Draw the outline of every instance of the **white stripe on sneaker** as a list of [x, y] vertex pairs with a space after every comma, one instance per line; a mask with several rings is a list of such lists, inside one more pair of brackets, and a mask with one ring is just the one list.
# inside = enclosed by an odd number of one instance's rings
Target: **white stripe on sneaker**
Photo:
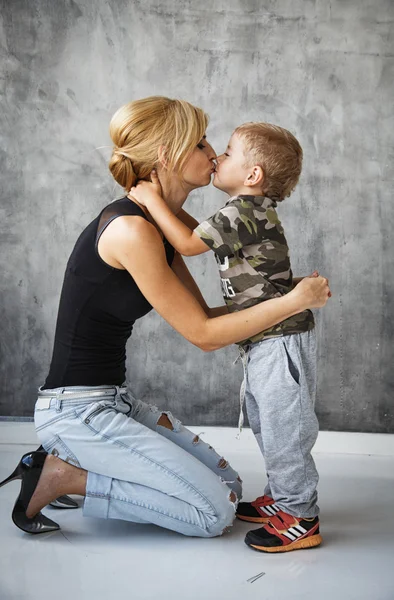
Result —
[[294, 527], [290, 527], [287, 531], [291, 533], [297, 537], [300, 537], [302, 534]]
[[273, 516], [275, 515], [275, 511], [270, 508], [272, 507], [269, 506], [265, 507], [258, 507], [269, 516]]
[[292, 541], [296, 540], [297, 538], [297, 537], [292, 535], [292, 534], [287, 531], [282, 533], [285, 536]]
[[270, 512], [271, 515], [274, 516], [275, 516], [276, 512], [275, 509], [273, 509], [271, 505], [270, 505], [266, 507]]
[[295, 527], [294, 525], [294, 529], [296, 529], [302, 533], [300, 534], [304, 534], [307, 533], [307, 530], [305, 529], [300, 525], [296, 525]]

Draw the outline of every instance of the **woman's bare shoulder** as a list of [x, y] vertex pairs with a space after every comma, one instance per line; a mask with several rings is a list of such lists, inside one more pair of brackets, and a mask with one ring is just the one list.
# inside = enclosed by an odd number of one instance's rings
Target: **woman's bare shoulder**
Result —
[[159, 233], [154, 225], [141, 216], [128, 215], [116, 218], [108, 225], [102, 234], [98, 243], [98, 251], [101, 258], [111, 266], [118, 268], [125, 268], [124, 263], [124, 256], [134, 254], [136, 258], [146, 256], [151, 253], [160, 254], [164, 253], [163, 243]]

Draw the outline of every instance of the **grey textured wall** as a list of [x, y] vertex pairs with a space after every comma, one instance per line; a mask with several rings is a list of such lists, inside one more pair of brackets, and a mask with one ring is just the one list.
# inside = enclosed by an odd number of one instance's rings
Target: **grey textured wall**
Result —
[[[331, 279], [334, 296], [326, 309], [317, 315], [320, 342], [318, 412], [322, 429], [394, 432], [392, 400], [394, 381], [393, 354], [393, 216], [394, 60], [393, 37], [394, 3], [389, 0], [167, 0], [1, 0], [1, 254], [1, 415], [32, 415], [36, 387], [43, 381], [50, 359], [59, 292], [67, 257], [81, 229], [119, 193], [106, 170], [109, 148], [108, 124], [113, 111], [129, 100], [154, 94], [182, 97], [201, 106], [212, 116], [208, 134], [216, 150], [222, 150], [234, 126], [247, 120], [265, 120], [285, 126], [297, 134], [305, 151], [305, 168], [297, 193], [279, 209], [290, 243], [295, 274], [306, 274], [317, 267]], [[236, 425], [241, 366], [231, 366], [237, 354], [234, 347], [206, 355], [189, 344], [153, 313], [138, 324], [128, 348], [129, 382], [139, 396], [175, 411], [187, 423]], [[222, 304], [213, 256], [191, 258], [188, 263], [210, 305]], [[206, 217], [223, 203], [225, 196], [212, 188], [194, 192], [185, 207], [198, 218]]]

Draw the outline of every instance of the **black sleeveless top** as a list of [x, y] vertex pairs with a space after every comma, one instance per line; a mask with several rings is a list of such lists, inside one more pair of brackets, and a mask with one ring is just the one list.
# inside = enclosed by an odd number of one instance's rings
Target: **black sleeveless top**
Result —
[[[111, 221], [120, 216], [133, 215], [147, 219], [145, 214], [138, 205], [125, 197], [110, 204], [87, 226], [78, 239], [67, 264], [60, 300], [52, 359], [49, 373], [43, 389], [67, 386], [84, 385], [89, 386], [108, 385], [121, 385], [125, 380], [126, 343], [131, 334], [134, 322], [148, 313], [153, 308], [142, 294], [128, 271], [111, 267], [100, 258], [97, 248], [99, 237]], [[167, 261], [170, 266], [174, 256], [174, 248], [164, 239]]]

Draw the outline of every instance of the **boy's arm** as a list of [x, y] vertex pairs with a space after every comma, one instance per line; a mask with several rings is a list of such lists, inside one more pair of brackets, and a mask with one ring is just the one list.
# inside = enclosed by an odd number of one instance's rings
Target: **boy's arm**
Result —
[[176, 216], [191, 230], [193, 230], [197, 228], [199, 224], [199, 222], [193, 217], [188, 213], [185, 210], [181, 209], [177, 214]]
[[163, 232], [165, 237], [176, 250], [181, 254], [185, 256], [192, 256], [202, 254], [211, 249], [184, 223], [172, 212], [161, 196], [151, 194], [149, 200], [147, 199], [146, 205], [151, 215]]
[[192, 256], [201, 254], [210, 250], [209, 246], [206, 244], [184, 223], [173, 213], [159, 193], [160, 187], [157, 176], [152, 172], [152, 183], [143, 181], [139, 182], [137, 186], [131, 190], [131, 195], [138, 201], [147, 207], [151, 215], [160, 228], [171, 245], [181, 254], [187, 256]]

